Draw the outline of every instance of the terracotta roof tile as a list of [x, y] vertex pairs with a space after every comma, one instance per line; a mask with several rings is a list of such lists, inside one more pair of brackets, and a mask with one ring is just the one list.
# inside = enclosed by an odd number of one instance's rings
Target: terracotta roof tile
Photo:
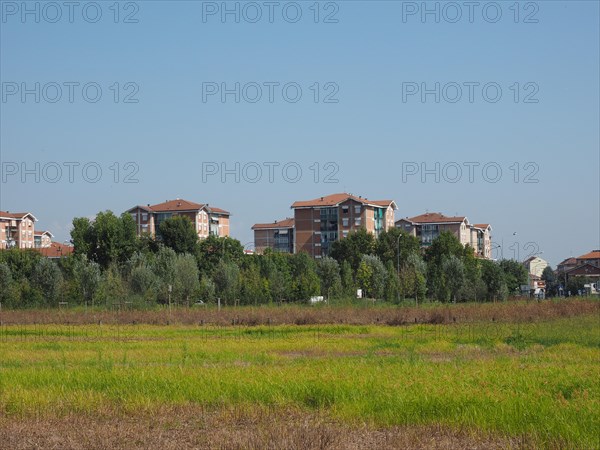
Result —
[[288, 228], [294, 228], [294, 218], [286, 218], [286, 219], [273, 222], [269, 223], [260, 223], [253, 225], [251, 229], [255, 230], [258, 229], [265, 229]]
[[405, 220], [417, 223], [458, 223], [463, 221], [467, 218], [464, 216], [446, 216], [441, 213], [426, 213], [406, 219]]
[[600, 259], [600, 250], [594, 250], [586, 254], [580, 256], [575, 259]]
[[326, 207], [335, 206], [349, 199], [350, 199], [365, 205], [372, 205], [384, 207], [392, 204], [395, 208], [395, 202], [391, 200], [368, 200], [367, 198], [359, 197], [346, 193], [337, 193], [315, 199], [304, 201], [297, 201], [292, 204], [290, 208], [320, 207]]

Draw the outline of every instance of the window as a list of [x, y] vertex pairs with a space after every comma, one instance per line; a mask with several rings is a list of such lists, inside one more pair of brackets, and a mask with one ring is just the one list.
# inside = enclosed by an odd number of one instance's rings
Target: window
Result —
[[148, 213], [142, 213], [142, 221], [147, 221], [148, 219]]
[[349, 210], [349, 206], [342, 206], [342, 212], [343, 214], [347, 214]]
[[355, 226], [361, 226], [361, 218], [359, 217], [360, 218], [355, 218]]
[[348, 227], [349, 225], [349, 218], [344, 218], [342, 219], [343, 225], [344, 227]]
[[356, 214], [360, 214], [361, 212], [361, 205], [355, 205], [354, 209], [355, 213]]

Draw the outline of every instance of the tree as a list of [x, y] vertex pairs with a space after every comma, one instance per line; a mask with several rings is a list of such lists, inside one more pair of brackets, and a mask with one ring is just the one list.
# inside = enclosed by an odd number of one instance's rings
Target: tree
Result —
[[494, 301], [499, 300], [503, 300], [506, 298], [508, 291], [505, 279], [505, 275], [500, 264], [489, 260], [482, 260], [482, 279], [487, 287], [487, 298]]
[[234, 262], [222, 260], [218, 264], [213, 275], [213, 280], [215, 284], [217, 296], [223, 299], [226, 306], [231, 301], [235, 302], [239, 295], [240, 281], [240, 274], [239, 267]]
[[352, 232], [346, 237], [332, 243], [331, 247], [330, 256], [339, 262], [348, 261], [352, 267], [353, 271], [357, 270], [363, 255], [373, 254], [375, 251], [375, 240], [373, 234], [367, 232], [365, 228], [360, 228], [356, 231]]
[[348, 261], [343, 261], [341, 265], [341, 280], [343, 292], [343, 296], [350, 298], [356, 298], [356, 288], [351, 267]]
[[302, 252], [297, 254], [289, 255], [289, 262], [291, 279], [290, 284], [290, 300], [297, 301], [308, 301], [311, 297], [319, 294], [320, 290], [320, 281], [316, 271], [316, 264], [314, 259], [310, 257], [307, 253]]
[[89, 261], [85, 255], [79, 255], [74, 258], [73, 269], [73, 274], [78, 290], [85, 302], [89, 301], [93, 304], [93, 300], [101, 281], [101, 272], [99, 264], [93, 261]]
[[174, 268], [175, 276], [173, 288], [173, 294], [177, 299], [184, 300], [188, 306], [189, 304], [190, 298], [198, 294], [200, 289], [199, 278], [199, 273], [195, 259], [192, 255], [186, 254], [179, 254], [174, 261]]
[[376, 299], [381, 299], [384, 295], [385, 286], [387, 275], [387, 270], [379, 258], [373, 255], [363, 255], [357, 273], [357, 281], [359, 285], [363, 290], [363, 294], [368, 297]]
[[398, 228], [392, 228], [380, 233], [375, 244], [376, 254], [387, 267], [388, 262], [392, 262], [397, 268], [398, 258], [398, 248], [400, 252], [400, 263], [404, 264], [407, 259], [410, 255], [420, 253], [420, 245], [417, 238], [405, 232]]
[[465, 256], [465, 249], [456, 236], [449, 232], [445, 231], [435, 238], [425, 253], [425, 259], [427, 263], [427, 280], [430, 294], [443, 301], [447, 300], [448, 295], [448, 285], [447, 287], [443, 268], [444, 260], [452, 256], [461, 259]]
[[84, 218], [74, 218], [73, 223], [73, 229], [71, 233], [71, 241], [74, 245], [74, 251], [76, 255], [86, 255], [88, 259], [98, 263], [105, 270], [111, 263], [121, 263], [127, 261], [136, 250], [138, 246], [135, 221], [130, 214], [124, 213], [118, 218], [110, 211], [98, 212], [94, 221]]
[[63, 279], [60, 270], [54, 262], [47, 258], [40, 258], [34, 267], [31, 279], [33, 287], [39, 289], [47, 305], [52, 304], [58, 297], [62, 280]]
[[269, 301], [269, 295], [268, 282], [261, 277], [260, 271], [257, 263], [253, 262], [243, 269], [241, 273], [241, 277], [242, 281], [241, 286], [241, 304], [253, 304], [255, 305]]
[[0, 304], [6, 304], [17, 303], [14, 300], [15, 294], [14, 290], [15, 282], [14, 282], [10, 268], [6, 262], [0, 262]]
[[460, 258], [454, 255], [449, 256], [444, 258], [442, 263], [443, 281], [444, 288], [443, 289], [444, 295], [442, 299], [443, 301], [450, 300], [456, 302], [457, 296], [465, 281], [465, 270], [464, 265]]
[[386, 264], [387, 275], [385, 285], [385, 292], [384, 296], [387, 301], [394, 302], [398, 302], [400, 294], [400, 290], [399, 275], [396, 268], [391, 260]]
[[517, 294], [520, 290], [520, 286], [528, 283], [528, 275], [527, 270], [524, 265], [513, 259], [504, 259], [499, 262], [500, 267], [504, 274], [504, 279], [508, 290], [510, 294]]
[[158, 300], [163, 303], [167, 303], [169, 299], [169, 286], [173, 286], [175, 281], [176, 271], [175, 260], [176, 262], [177, 255], [173, 249], [161, 245], [158, 252], [155, 256], [152, 268], [157, 278], [157, 292]]
[[337, 297], [341, 294], [342, 288], [342, 284], [340, 274], [340, 268], [337, 260], [330, 257], [324, 257], [317, 262], [317, 273], [320, 280], [321, 290], [321, 294], [327, 297], [328, 299]]
[[198, 241], [198, 235], [191, 220], [185, 216], [174, 216], [163, 221], [159, 227], [159, 235], [161, 240], [164, 245], [171, 248], [178, 254], [187, 253], [194, 254]]
[[229, 237], [219, 237], [212, 235], [200, 241], [195, 254], [199, 270], [203, 274], [211, 275], [221, 260], [233, 262], [237, 264], [241, 261], [244, 255], [244, 249], [240, 241]]
[[558, 283], [557, 278], [555, 273], [550, 266], [546, 266], [543, 271], [541, 277], [544, 281], [546, 286], [546, 290], [547, 296], [555, 296], [558, 292]]

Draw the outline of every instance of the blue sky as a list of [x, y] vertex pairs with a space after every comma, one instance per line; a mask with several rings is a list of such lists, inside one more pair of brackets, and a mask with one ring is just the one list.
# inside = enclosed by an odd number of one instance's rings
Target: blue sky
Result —
[[[38, 23], [34, 14], [22, 16], [22, 2], [1, 2], [0, 54], [2, 91], [0, 130], [2, 173], [0, 209], [32, 211], [40, 220], [36, 227], [53, 231], [58, 241], [68, 239], [71, 219], [109, 209], [119, 213], [137, 204], [156, 203], [177, 197], [221, 207], [232, 211], [232, 236], [245, 243], [252, 241], [251, 224], [289, 217], [291, 202], [344, 191], [373, 198], [392, 198], [398, 203], [397, 218], [433, 211], [467, 216], [474, 223], [492, 223], [494, 240], [504, 244], [504, 256], [522, 259], [534, 250], [553, 263], [600, 247], [599, 174], [599, 2], [549, 1], [519, 3], [517, 19], [513, 2], [481, 2], [470, 22], [468, 5], [427, 2], [427, 8], [440, 10], [439, 23], [432, 14], [421, 17], [422, 2], [364, 1], [318, 2], [319, 17], [315, 24], [315, 2], [278, 2], [270, 24], [268, 4], [227, 2], [229, 9], [240, 8], [239, 23], [232, 14], [221, 19], [222, 2], [176, 1], [121, 2], [116, 24], [114, 2], [85, 3], [87, 16], [76, 8], [71, 24], [65, 5], [55, 24], [56, 10], [44, 3], [26, 2], [31, 11], [40, 8]], [[202, 174], [209, 163], [240, 169], [240, 177]], [[209, 87], [231, 89], [240, 82], [240, 99], [207, 94]], [[439, 97], [406, 94], [413, 87], [434, 90], [439, 82]], [[94, 85], [103, 89], [97, 102], [86, 101], [81, 87], [88, 83], [88, 101], [95, 96]], [[21, 96], [22, 88], [37, 90], [34, 83], [40, 83], [38, 104], [33, 93]], [[278, 163], [270, 183], [266, 163]], [[433, 172], [421, 179], [423, 165], [441, 176], [438, 183]], [[261, 86], [262, 98], [252, 104], [257, 85]], [[273, 102], [268, 100], [268, 82], [274, 83]], [[73, 103], [68, 100], [68, 83], [73, 81]], [[299, 85], [303, 95], [296, 103], [291, 102]], [[67, 164], [74, 164], [73, 180], [69, 180]], [[473, 83], [473, 102], [464, 83]], [[263, 17], [251, 24], [258, 6]], [[128, 13], [138, 23], [122, 23]], [[323, 179], [336, 168], [336, 172], [328, 184]], [[129, 93], [138, 103], [123, 102]], [[291, 23], [298, 10], [303, 14], [297, 22]], [[103, 171], [94, 184], [96, 167]], [[255, 165], [265, 168], [257, 178]], [[297, 181], [294, 167], [303, 169]], [[457, 10], [462, 18], [451, 24]], [[498, 86], [502, 96], [493, 103]], [[97, 9], [103, 14], [92, 24]], [[469, 181], [468, 165], [475, 168]], [[32, 172], [23, 175], [23, 163]], [[327, 16], [338, 23], [324, 23]], [[492, 24], [498, 11], [503, 15]]]

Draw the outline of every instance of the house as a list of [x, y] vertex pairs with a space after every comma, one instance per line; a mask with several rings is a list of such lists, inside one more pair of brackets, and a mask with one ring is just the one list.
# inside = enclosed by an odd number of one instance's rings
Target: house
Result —
[[600, 250], [594, 250], [576, 258], [576, 264], [577, 266], [585, 264], [589, 264], [600, 268]]
[[575, 266], [565, 269], [563, 273], [566, 282], [573, 277], [587, 277], [593, 282], [598, 282], [600, 279], [600, 250], [594, 250], [590, 252], [572, 259], [575, 259]]
[[348, 236], [350, 232], [363, 228], [368, 232], [377, 236], [383, 231], [394, 227], [394, 211], [398, 208], [393, 200], [370, 200], [361, 196], [357, 196], [347, 193], [338, 193], [310, 200], [296, 201], [290, 206], [294, 211], [294, 226], [295, 252], [303, 251], [316, 258], [320, 258], [329, 254], [330, 248], [332, 243]]
[[557, 265], [557, 269], [556, 270], [557, 274], [563, 274], [569, 270], [577, 266], [577, 259], [573, 257], [571, 257], [564, 260], [560, 263]]
[[0, 211], [0, 249], [15, 248], [25, 249], [28, 248], [34, 248], [35, 244], [35, 239], [34, 237], [36, 217], [32, 214], [28, 212], [11, 213], [7, 211]]
[[254, 233], [254, 247], [256, 252], [260, 254], [264, 252], [265, 249], [270, 248], [277, 252], [294, 253], [294, 218], [285, 218], [287, 219], [266, 223], [258, 223], [252, 226]]
[[222, 209], [206, 204], [197, 203], [177, 198], [174, 200], [168, 200], [160, 204], [141, 206], [136, 206], [126, 211], [132, 216], [136, 224], [136, 228], [138, 236], [148, 234], [155, 237], [162, 222], [167, 219], [176, 216], [181, 216], [188, 217], [194, 226], [199, 238], [203, 239], [211, 235], [222, 237], [229, 236], [230, 228], [230, 213]]
[[34, 231], [34, 248], [47, 248], [51, 246], [52, 240], [54, 236], [51, 232], [47, 231]]
[[396, 221], [395, 226], [409, 234], [418, 238], [423, 248], [427, 248], [442, 232], [451, 232], [464, 246], [469, 245], [474, 249], [476, 256], [487, 259], [491, 259], [491, 253], [492, 241], [491, 234], [492, 228], [490, 224], [470, 224], [469, 220], [464, 216], [446, 216], [441, 213], [430, 213], [428, 212], [417, 216], [404, 218]]
[[544, 270], [548, 266], [548, 262], [538, 256], [531, 256], [524, 261], [523, 264], [527, 270], [529, 274], [534, 275], [537, 277], [541, 277]]

